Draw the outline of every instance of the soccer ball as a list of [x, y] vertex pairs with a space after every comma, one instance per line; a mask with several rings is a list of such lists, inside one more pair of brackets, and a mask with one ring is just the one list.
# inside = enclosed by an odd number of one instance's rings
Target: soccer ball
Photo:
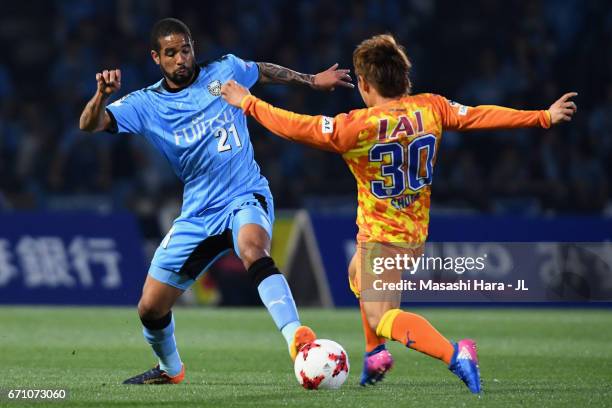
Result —
[[349, 362], [348, 357], [343, 347], [334, 341], [323, 339], [317, 339], [301, 348], [295, 360], [294, 369], [297, 380], [305, 389], [336, 389], [340, 388], [347, 378], [349, 373]]

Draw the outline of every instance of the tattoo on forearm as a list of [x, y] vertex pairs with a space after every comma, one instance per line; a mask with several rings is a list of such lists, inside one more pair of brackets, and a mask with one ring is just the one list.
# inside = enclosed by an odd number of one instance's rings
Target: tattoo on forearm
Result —
[[259, 82], [262, 83], [291, 84], [297, 84], [311, 86], [314, 84], [314, 75], [300, 73], [275, 64], [262, 62], [258, 62], [257, 64], [259, 68]]

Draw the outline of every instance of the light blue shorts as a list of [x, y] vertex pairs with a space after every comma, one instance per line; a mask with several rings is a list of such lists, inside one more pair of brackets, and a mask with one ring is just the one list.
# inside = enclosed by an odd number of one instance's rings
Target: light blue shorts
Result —
[[266, 230], [271, 240], [274, 217], [273, 200], [268, 191], [242, 195], [233, 200], [226, 206], [219, 210], [209, 210], [198, 216], [179, 216], [176, 220], [156, 251], [148, 273], [154, 278], [159, 281], [183, 290], [188, 289], [213, 263], [232, 249], [240, 256], [237, 243], [238, 233], [242, 226], [248, 224], [257, 224]]

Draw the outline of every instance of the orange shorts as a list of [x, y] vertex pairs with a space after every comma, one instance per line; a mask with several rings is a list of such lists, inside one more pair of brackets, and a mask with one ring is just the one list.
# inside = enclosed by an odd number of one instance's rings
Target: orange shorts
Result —
[[355, 260], [355, 268], [349, 268], [349, 285], [351, 290], [358, 299], [362, 294], [362, 288], [369, 289], [373, 289], [373, 284], [374, 280], [379, 279], [391, 281], [401, 279], [401, 275], [404, 271], [403, 268], [395, 269], [397, 268], [386, 269], [384, 274], [378, 275], [374, 272], [374, 258], [394, 258], [398, 255], [402, 256], [406, 255], [413, 258], [420, 257], [424, 252], [424, 244], [388, 243], [358, 242], [356, 246]]

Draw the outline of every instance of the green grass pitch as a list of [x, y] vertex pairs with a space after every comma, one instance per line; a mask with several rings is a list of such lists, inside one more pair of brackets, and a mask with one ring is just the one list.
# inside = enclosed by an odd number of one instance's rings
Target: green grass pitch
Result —
[[278, 407], [406, 407], [536, 406], [567, 407], [612, 405], [612, 310], [572, 309], [417, 309], [449, 338], [474, 337], [478, 342], [484, 393], [480, 399], [474, 396], [439, 362], [396, 344], [389, 346], [397, 364], [383, 384], [364, 389], [358, 385], [363, 345], [358, 310], [331, 310], [305, 309], [300, 312], [303, 322], [315, 328], [321, 338], [330, 338], [342, 344], [349, 354], [351, 368], [348, 382], [339, 391], [307, 391], [298, 386], [284, 341], [264, 309], [205, 309], [177, 308], [175, 312], [179, 349], [187, 368], [186, 383], [176, 386], [122, 386], [120, 381], [153, 366], [154, 360], [141, 335], [139, 322], [134, 309], [114, 308], [40, 308], [0, 307], [0, 388], [4, 394], [11, 388], [67, 388], [70, 396], [66, 401], [42, 402], [0, 400], [0, 406], [107, 407]]

